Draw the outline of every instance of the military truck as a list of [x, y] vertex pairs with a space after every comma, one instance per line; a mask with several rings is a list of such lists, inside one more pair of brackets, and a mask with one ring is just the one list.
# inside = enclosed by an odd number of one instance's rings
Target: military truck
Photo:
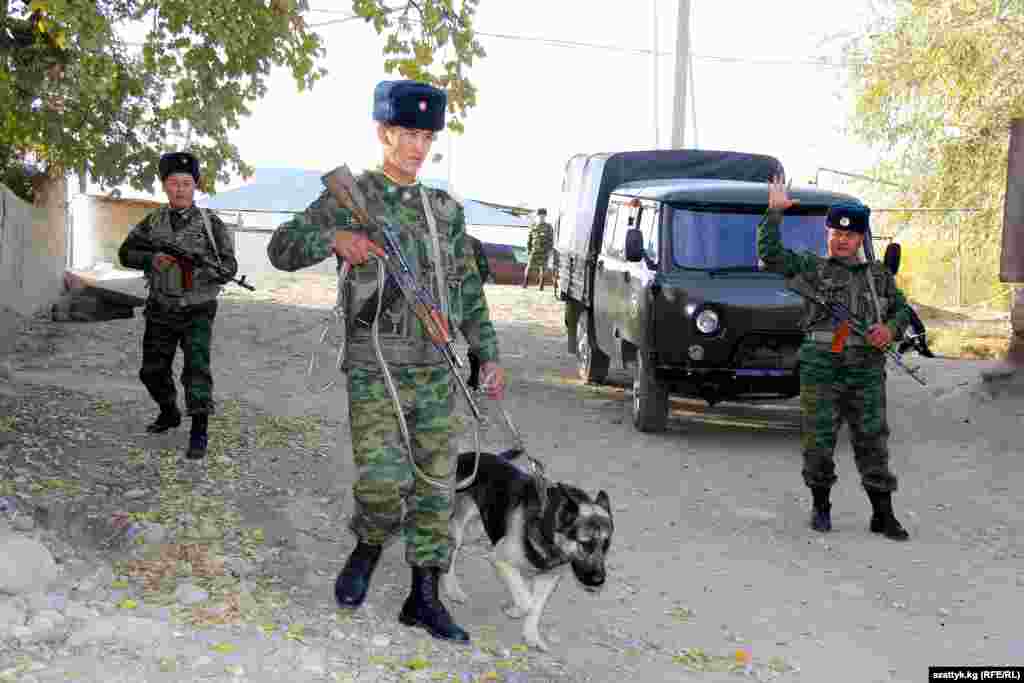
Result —
[[[803, 307], [801, 297], [787, 289], [783, 276], [763, 270], [756, 254], [756, 228], [767, 207], [769, 179], [785, 170], [775, 157], [727, 151], [661, 150], [575, 155], [566, 163], [555, 241], [559, 273], [555, 296], [564, 301], [568, 351], [576, 355], [580, 378], [589, 383], [604, 383], [611, 368], [633, 370], [632, 422], [639, 431], [654, 432], [666, 429], [670, 395], [701, 398], [711, 405], [724, 400], [786, 399], [799, 395], [798, 349], [804, 337], [799, 325]], [[786, 247], [826, 255], [824, 218], [832, 202], [854, 199], [850, 195], [811, 188], [791, 188], [790, 196], [801, 203], [787, 212], [780, 232]], [[875, 259], [869, 234], [862, 249], [864, 259]]]

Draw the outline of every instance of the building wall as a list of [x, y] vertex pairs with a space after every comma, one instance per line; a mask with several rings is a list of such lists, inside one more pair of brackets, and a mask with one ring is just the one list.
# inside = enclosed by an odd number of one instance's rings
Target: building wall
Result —
[[120, 267], [117, 251], [133, 226], [162, 204], [154, 201], [114, 199], [89, 195], [78, 195], [73, 204], [73, 236], [74, 257], [71, 265], [76, 269], [90, 269], [99, 263], [109, 263]]
[[65, 183], [61, 180], [49, 184], [46, 193], [40, 187], [36, 190], [41, 206], [33, 206], [15, 196], [7, 187], [0, 185], [0, 354], [12, 350], [14, 337], [20, 324], [20, 316], [28, 316], [47, 311], [58, 298], [62, 289], [67, 251], [65, 217]]

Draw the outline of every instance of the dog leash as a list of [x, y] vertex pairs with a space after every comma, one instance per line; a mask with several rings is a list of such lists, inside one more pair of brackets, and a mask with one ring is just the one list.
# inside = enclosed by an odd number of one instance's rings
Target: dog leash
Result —
[[[374, 351], [393, 405], [406, 449], [406, 454], [414, 475], [432, 487], [442, 490], [460, 490], [471, 486], [477, 476], [480, 454], [480, 432], [483, 421], [478, 421], [474, 433], [475, 458], [473, 471], [465, 480], [451, 483], [445, 478], [435, 477], [423, 471], [415, 461], [411, 437], [402, 407], [398, 391], [381, 348], [379, 334], [379, 320], [384, 298], [379, 296], [371, 330], [371, 334]], [[352, 266], [343, 260], [339, 271], [338, 292], [336, 303], [329, 318], [325, 322], [318, 347], [313, 350], [307, 370], [307, 379], [312, 377], [318, 364], [319, 347], [323, 346], [332, 325], [336, 328], [336, 335], [339, 341], [331, 380], [315, 390], [307, 384], [307, 388], [320, 394], [336, 384], [339, 373], [344, 373], [343, 369], [347, 344], [345, 312], [347, 279]], [[375, 255], [370, 254], [377, 264], [378, 291], [383, 291], [386, 274], [386, 268]], [[519, 434], [508, 421], [514, 432]]]

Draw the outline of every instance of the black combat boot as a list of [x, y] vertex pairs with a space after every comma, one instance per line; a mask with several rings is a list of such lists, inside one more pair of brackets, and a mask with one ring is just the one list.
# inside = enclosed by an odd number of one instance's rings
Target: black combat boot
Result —
[[336, 579], [335, 588], [335, 597], [340, 607], [353, 609], [359, 607], [364, 601], [369, 587], [370, 579], [377, 565], [383, 549], [381, 545], [372, 545], [359, 541], [349, 557], [342, 571]]
[[438, 587], [440, 570], [435, 567], [412, 567], [412, 588], [400, 614], [399, 621], [406, 626], [418, 626], [427, 630], [433, 637], [462, 644], [471, 642], [469, 634], [455, 623], [438, 596]]
[[192, 422], [189, 445], [186, 455], [189, 460], [198, 460], [203, 458], [206, 454], [208, 443], [207, 427], [208, 423], [208, 416], [204, 414], [192, 415]]
[[182, 419], [182, 415], [174, 403], [161, 405], [159, 414], [155, 421], [150, 424], [146, 427], [146, 431], [150, 433], [161, 433], [173, 428], [180, 426]]
[[909, 534], [894, 516], [891, 499], [891, 492], [885, 492], [874, 490], [867, 490], [867, 494], [872, 504], [873, 512], [870, 524], [870, 531], [874, 533], [880, 533], [893, 540], [909, 540]]
[[830, 489], [822, 487], [815, 487], [811, 489], [813, 498], [813, 505], [811, 519], [811, 528], [815, 530], [823, 533], [831, 531], [832, 525], [830, 514], [831, 507], [830, 500]]

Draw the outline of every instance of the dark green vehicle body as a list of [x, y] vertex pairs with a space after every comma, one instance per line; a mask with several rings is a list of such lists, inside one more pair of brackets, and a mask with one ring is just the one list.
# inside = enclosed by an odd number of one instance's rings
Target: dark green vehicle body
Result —
[[[633, 421], [642, 432], [665, 429], [670, 394], [718, 402], [792, 397], [799, 394], [797, 351], [804, 337], [799, 325], [803, 309], [801, 297], [787, 290], [783, 276], [760, 269], [756, 253], [756, 227], [767, 207], [768, 179], [783, 169], [773, 157], [726, 152], [675, 150], [573, 157], [567, 168], [562, 207], [556, 225], [559, 274], [556, 296], [565, 302], [568, 347], [577, 354], [581, 378], [589, 382], [603, 382], [610, 368], [633, 368]], [[791, 248], [825, 254], [824, 217], [830, 204], [852, 196], [809, 188], [792, 188], [789, 194], [801, 204], [788, 212], [782, 230], [784, 243]], [[698, 330], [697, 322], [709, 317], [711, 310], [717, 318], [717, 329]], [[874, 259], [870, 239], [865, 240], [865, 258]]]

